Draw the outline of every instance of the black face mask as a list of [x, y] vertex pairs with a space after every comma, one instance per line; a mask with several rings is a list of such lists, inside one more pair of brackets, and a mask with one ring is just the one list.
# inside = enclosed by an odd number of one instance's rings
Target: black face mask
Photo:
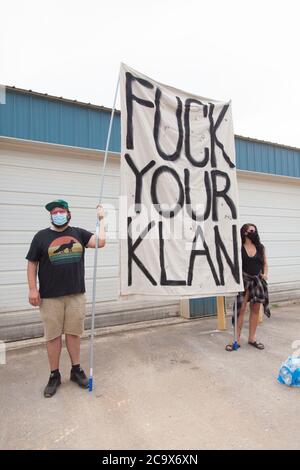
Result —
[[258, 242], [258, 234], [255, 230], [255, 232], [251, 232], [246, 235], [250, 240], [254, 243]]

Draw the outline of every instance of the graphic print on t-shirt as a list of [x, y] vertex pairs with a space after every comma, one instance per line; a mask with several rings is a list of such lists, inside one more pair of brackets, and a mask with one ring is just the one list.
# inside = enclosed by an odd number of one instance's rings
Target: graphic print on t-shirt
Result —
[[70, 236], [61, 236], [63, 237], [56, 238], [50, 245], [48, 249], [48, 253], [50, 261], [55, 265], [60, 264], [65, 264], [70, 263], [79, 262], [82, 256], [83, 248], [79, 241], [75, 238]]

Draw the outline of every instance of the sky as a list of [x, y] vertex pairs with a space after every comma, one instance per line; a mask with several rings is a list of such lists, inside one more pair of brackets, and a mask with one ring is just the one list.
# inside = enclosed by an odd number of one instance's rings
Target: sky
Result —
[[200, 96], [223, 101], [232, 100], [234, 128], [236, 134], [300, 148], [300, 94], [299, 89], [300, 69], [299, 52], [300, 38], [299, 17], [300, 5], [298, 0], [184, 0], [41, 0], [0, 0], [1, 27], [0, 32], [0, 83], [109, 107], [113, 104], [120, 63], [123, 62], [153, 79]]

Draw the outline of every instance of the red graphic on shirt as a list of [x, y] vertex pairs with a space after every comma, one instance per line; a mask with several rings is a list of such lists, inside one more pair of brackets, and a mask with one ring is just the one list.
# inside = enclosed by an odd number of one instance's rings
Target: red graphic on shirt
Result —
[[80, 242], [76, 238], [69, 236], [63, 236], [55, 239], [50, 245], [48, 249], [48, 253], [51, 263], [56, 264], [63, 264], [70, 263], [79, 262], [82, 256], [83, 248]]

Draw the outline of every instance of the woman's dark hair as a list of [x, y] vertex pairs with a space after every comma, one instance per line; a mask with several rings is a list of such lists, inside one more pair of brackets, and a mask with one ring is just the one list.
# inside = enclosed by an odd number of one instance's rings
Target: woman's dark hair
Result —
[[242, 244], [244, 244], [246, 240], [246, 235], [245, 235], [249, 228], [253, 226], [255, 229], [257, 234], [257, 238], [255, 242], [254, 240], [253, 242], [256, 247], [258, 256], [262, 259], [264, 258], [264, 245], [261, 243], [257, 228], [257, 227], [255, 224], [251, 223], [246, 223], [241, 227], [240, 231], [242, 242]]

